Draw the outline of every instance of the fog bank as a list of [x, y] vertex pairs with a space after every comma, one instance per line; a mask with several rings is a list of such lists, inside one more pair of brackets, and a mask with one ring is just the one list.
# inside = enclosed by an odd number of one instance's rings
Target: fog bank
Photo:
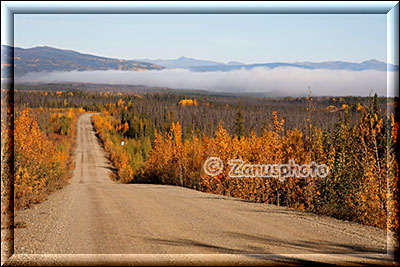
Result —
[[116, 70], [98, 71], [81, 71], [40, 73], [29, 73], [17, 79], [16, 82], [41, 82], [45, 83], [64, 82], [82, 82], [112, 84], [122, 84], [139, 85], [185, 89], [199, 89], [217, 92], [266, 93], [271, 96], [303, 96], [307, 94], [307, 87], [311, 87], [313, 95], [355, 95], [368, 96], [371, 90], [382, 96], [387, 95], [387, 77], [392, 76], [390, 83], [398, 84], [398, 72], [389, 72], [370, 70], [363, 71], [333, 70], [322, 69], [314, 70], [289, 67], [271, 69], [265, 68], [244, 69], [225, 72], [197, 72], [181, 69], [168, 69], [152, 71], [120, 71]]

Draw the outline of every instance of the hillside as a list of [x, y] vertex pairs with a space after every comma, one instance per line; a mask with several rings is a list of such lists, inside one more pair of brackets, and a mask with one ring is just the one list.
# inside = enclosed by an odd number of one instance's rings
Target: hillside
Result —
[[[59, 49], [46, 46], [40, 46], [26, 49], [15, 47], [14, 52], [15, 67], [14, 71], [17, 76], [30, 72], [50, 71], [71, 71], [75, 70], [79, 71], [90, 70], [155, 70], [164, 69], [161, 66], [154, 64], [139, 61], [110, 58], [81, 53], [75, 51]], [[6, 62], [12, 58], [12, 47], [2, 45], [1, 49], [2, 57], [2, 73], [10, 67]]]

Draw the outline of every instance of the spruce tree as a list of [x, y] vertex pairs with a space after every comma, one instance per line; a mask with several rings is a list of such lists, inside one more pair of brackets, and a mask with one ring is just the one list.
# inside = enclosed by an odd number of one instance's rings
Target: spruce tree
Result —
[[241, 101], [239, 101], [236, 110], [236, 121], [234, 127], [234, 132], [236, 136], [238, 136], [239, 139], [244, 136], [244, 119], [241, 107]]

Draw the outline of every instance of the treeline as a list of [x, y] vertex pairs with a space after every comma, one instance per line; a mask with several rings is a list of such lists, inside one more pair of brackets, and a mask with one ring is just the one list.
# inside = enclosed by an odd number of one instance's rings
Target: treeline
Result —
[[[88, 111], [99, 112], [111, 104], [115, 104], [121, 99], [126, 103], [132, 103], [131, 109], [137, 114], [141, 114], [148, 120], [152, 122], [154, 129], [160, 132], [167, 131], [172, 122], [180, 121], [184, 138], [191, 134], [192, 130], [211, 135], [216, 131], [222, 120], [225, 128], [230, 134], [234, 134], [237, 109], [240, 104], [244, 120], [243, 127], [243, 133], [248, 137], [253, 129], [257, 134], [261, 134], [263, 128], [272, 118], [272, 111], [276, 111], [280, 116], [285, 117], [285, 130], [296, 129], [303, 131], [307, 130], [306, 121], [310, 119], [312, 124], [324, 130], [332, 130], [339, 113], [343, 112], [344, 108], [348, 109], [349, 122], [354, 123], [357, 119], [357, 109], [359, 105], [366, 105], [368, 97], [314, 97], [312, 106], [307, 107], [307, 97], [294, 98], [290, 97], [282, 98], [248, 97], [189, 94], [164, 92], [133, 93], [85, 91], [73, 90], [61, 91], [39, 90], [27, 90], [24, 86], [24, 90], [18, 89], [15, 93], [15, 101], [17, 105], [35, 108], [43, 107], [48, 108], [82, 108]], [[386, 106], [389, 100], [380, 96], [378, 100], [382, 117], [386, 112]], [[197, 105], [182, 105], [182, 100], [195, 101]], [[117, 119], [122, 120], [122, 113], [117, 113]], [[308, 115], [312, 112], [313, 116]]]

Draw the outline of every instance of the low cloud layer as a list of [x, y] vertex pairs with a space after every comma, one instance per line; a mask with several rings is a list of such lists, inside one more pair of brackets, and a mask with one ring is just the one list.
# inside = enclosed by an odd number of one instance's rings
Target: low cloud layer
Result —
[[[122, 84], [139, 85], [185, 89], [198, 89], [218, 92], [251, 93], [266, 93], [272, 96], [303, 96], [307, 94], [307, 87], [311, 87], [313, 95], [345, 95], [368, 96], [371, 90], [382, 96], [387, 95], [387, 72], [371, 70], [361, 71], [337, 70], [313, 70], [288, 67], [271, 69], [261, 68], [235, 70], [227, 72], [197, 72], [181, 69], [167, 69], [159, 71], [119, 71], [115, 70], [101, 71], [84, 71], [37, 73], [29, 73], [17, 80], [19, 82], [82, 82], [112, 84]], [[397, 77], [399, 73], [390, 72], [389, 76]], [[398, 83], [398, 78], [395, 82], [393, 77], [391, 83]]]

